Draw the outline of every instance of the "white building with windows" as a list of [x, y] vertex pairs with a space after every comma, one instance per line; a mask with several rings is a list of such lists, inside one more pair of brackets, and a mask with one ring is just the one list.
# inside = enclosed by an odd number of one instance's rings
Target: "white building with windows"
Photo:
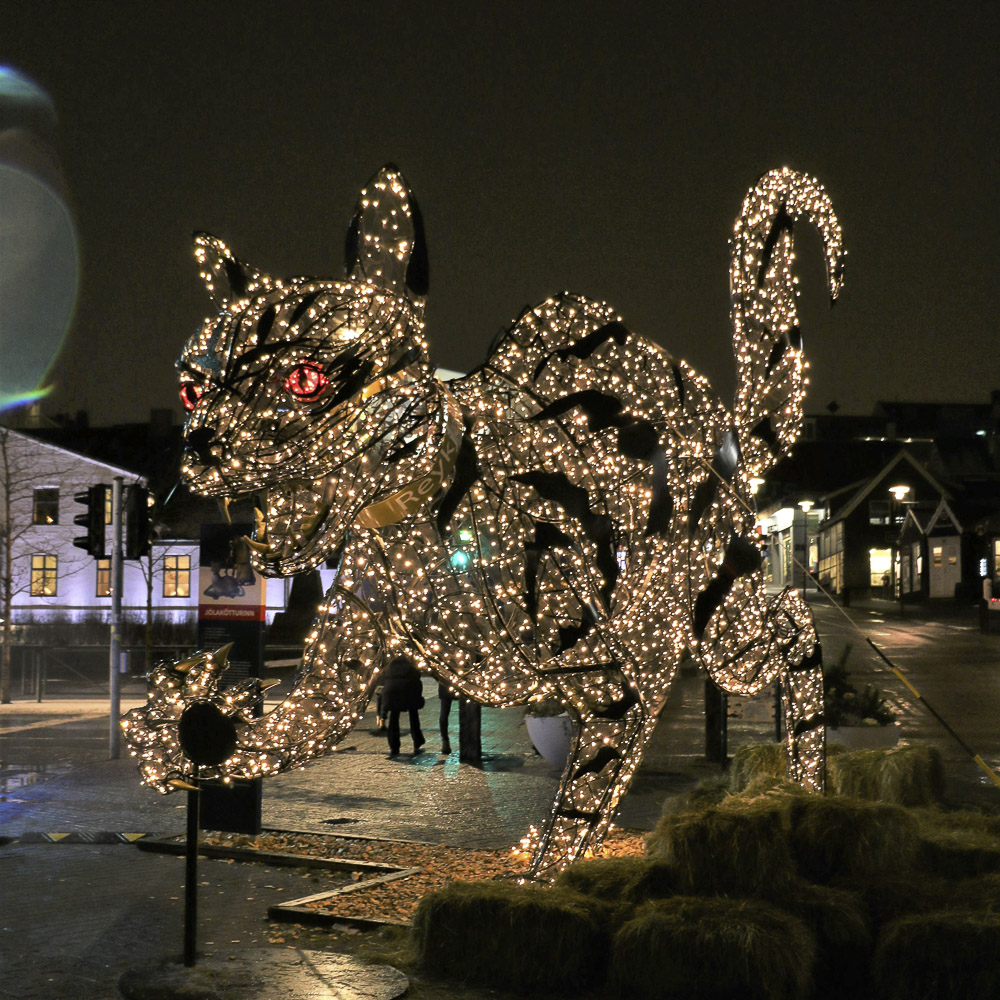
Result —
[[[107, 559], [96, 559], [72, 542], [87, 535], [87, 528], [74, 523], [74, 516], [86, 513], [86, 506], [73, 498], [95, 484], [111, 485], [116, 477], [122, 477], [124, 490], [143, 482], [136, 474], [9, 428], [0, 427], [0, 579], [9, 589], [13, 624], [108, 617], [111, 607], [111, 515], [109, 490], [105, 518]], [[125, 614], [145, 615], [148, 607], [166, 617], [187, 617], [197, 612], [194, 577], [198, 558], [198, 542], [173, 541], [154, 544], [150, 559], [123, 561], [122, 607]]]

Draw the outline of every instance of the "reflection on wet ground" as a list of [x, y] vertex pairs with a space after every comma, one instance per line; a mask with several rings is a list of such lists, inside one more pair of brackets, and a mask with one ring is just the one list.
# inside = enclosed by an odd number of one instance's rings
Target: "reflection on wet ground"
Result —
[[57, 764], [10, 764], [0, 757], [0, 802], [17, 801], [16, 794], [19, 790], [65, 775], [72, 769], [72, 764], [68, 762]]

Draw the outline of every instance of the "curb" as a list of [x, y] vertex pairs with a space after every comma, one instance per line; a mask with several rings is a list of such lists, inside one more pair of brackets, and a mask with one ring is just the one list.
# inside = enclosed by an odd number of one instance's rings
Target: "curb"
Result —
[[145, 833], [99, 831], [95, 832], [27, 832], [19, 836], [7, 838], [0, 838], [0, 845], [11, 844], [138, 844], [151, 834]]
[[[346, 858], [322, 858], [284, 852], [271, 852], [241, 847], [229, 847], [218, 845], [198, 844], [198, 855], [205, 858], [259, 863], [274, 866], [288, 866], [341, 871], [359, 871], [374, 874], [393, 874], [404, 870], [398, 866]], [[144, 851], [182, 856], [186, 853], [186, 844], [183, 839], [165, 838], [139, 840], [135, 846]]]
[[409, 927], [410, 921], [396, 921], [383, 918], [347, 916], [318, 912], [310, 908], [305, 904], [333, 899], [392, 881], [407, 878], [422, 872], [422, 868], [414, 867], [405, 869], [398, 869], [394, 872], [329, 891], [300, 898], [269, 907], [267, 913], [269, 919], [278, 922], [291, 922], [313, 926], [332, 926], [337, 924], [351, 926], [363, 930], [384, 927]]

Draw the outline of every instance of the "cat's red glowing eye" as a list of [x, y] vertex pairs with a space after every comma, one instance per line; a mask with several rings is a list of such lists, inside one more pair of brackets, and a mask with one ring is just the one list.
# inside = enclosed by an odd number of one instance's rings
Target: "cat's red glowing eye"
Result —
[[285, 381], [284, 388], [291, 394], [304, 400], [310, 400], [318, 398], [327, 388], [330, 384], [330, 380], [324, 372], [318, 365], [311, 363], [302, 363], [293, 368]]
[[194, 410], [204, 390], [204, 386], [200, 384], [192, 382], [185, 382], [181, 384], [179, 392], [181, 401], [185, 409], [190, 411]]

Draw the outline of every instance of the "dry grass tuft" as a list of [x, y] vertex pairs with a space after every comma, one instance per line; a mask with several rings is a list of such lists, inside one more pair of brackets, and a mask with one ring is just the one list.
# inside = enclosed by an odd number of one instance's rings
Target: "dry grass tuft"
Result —
[[610, 928], [609, 908], [592, 899], [563, 889], [513, 885], [499, 882], [456, 882], [423, 898], [414, 917], [412, 937], [420, 965], [430, 972], [466, 983], [477, 983], [519, 992], [542, 989], [568, 993], [602, 981], [606, 971]]
[[733, 794], [741, 794], [751, 782], [764, 776], [782, 781], [788, 781], [786, 744], [775, 742], [746, 745], [738, 749], [730, 766], [730, 789]]
[[937, 874], [956, 879], [961, 879], [981, 874], [1000, 872], [1000, 820], [996, 817], [969, 811], [948, 812], [931, 809], [913, 810], [919, 826], [926, 867]]
[[920, 847], [917, 822], [908, 811], [898, 806], [845, 798], [808, 796], [791, 800], [790, 808], [792, 850], [802, 875], [810, 881], [826, 883], [835, 878], [899, 873], [912, 869], [919, 859]]
[[833, 756], [828, 762], [828, 781], [830, 791], [840, 795], [906, 806], [923, 806], [942, 802], [944, 794], [944, 773], [939, 751], [922, 743], [883, 750], [860, 750]]
[[784, 797], [763, 797], [753, 800], [730, 798], [721, 807], [696, 813], [664, 816], [646, 840], [647, 855], [665, 862], [676, 871], [678, 892], [693, 895], [727, 894], [771, 898], [795, 882], [795, 868], [786, 833], [787, 804]]
[[887, 926], [880, 937], [876, 949], [874, 967], [876, 981], [885, 1000], [983, 1000], [1000, 996], [1000, 916], [993, 914], [982, 915], [959, 911], [903, 917]]
[[804, 922], [766, 903], [755, 900], [677, 897], [644, 905], [618, 932], [612, 944], [611, 984], [621, 996], [634, 1000], [669, 1000], [682, 997], [696, 997], [702, 1000], [740, 997], [744, 1000], [798, 1000], [808, 994], [815, 944]]
[[859, 895], [867, 908], [872, 925], [876, 929], [903, 916], [927, 913], [944, 908], [953, 888], [951, 883], [922, 871], [914, 871], [868, 874], [861, 876], [836, 879], [835, 887], [851, 890]]
[[577, 861], [562, 872], [556, 880], [556, 885], [609, 903], [628, 907], [653, 899], [668, 898], [677, 892], [677, 875], [673, 868], [666, 862], [648, 858], [599, 858]]
[[782, 909], [801, 919], [813, 934], [816, 942], [816, 961], [814, 973], [817, 997], [852, 995], [859, 991], [869, 976], [874, 941], [867, 907], [860, 894], [842, 889], [801, 883], [776, 902]]
[[675, 815], [683, 813], [698, 812], [718, 805], [730, 795], [730, 783], [728, 778], [712, 778], [703, 780], [685, 793], [668, 797], [665, 801], [662, 811], [663, 815]]
[[976, 911], [983, 913], [1000, 914], [1000, 874], [989, 874], [959, 881], [951, 885], [948, 897], [949, 908]]

